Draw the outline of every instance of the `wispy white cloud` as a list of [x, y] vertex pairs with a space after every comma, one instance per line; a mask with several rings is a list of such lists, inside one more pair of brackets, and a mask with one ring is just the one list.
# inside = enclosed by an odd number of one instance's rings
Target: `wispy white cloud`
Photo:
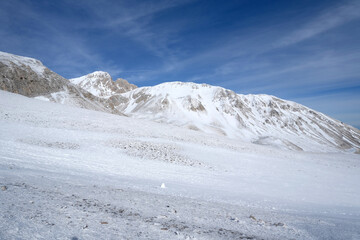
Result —
[[[315, 54], [314, 56], [298, 57], [301, 58], [294, 62], [284, 63], [280, 65], [274, 66], [270, 69], [265, 72], [260, 71], [259, 73], [255, 73], [243, 79], [244, 82], [259, 81], [281, 76], [281, 75], [294, 73], [305, 72], [320, 70], [327, 68], [333, 69], [334, 71], [330, 71], [333, 75], [338, 66], [342, 66], [336, 77], [344, 77], [345, 79], [346, 75], [353, 75], [357, 76], [360, 75], [360, 69], [356, 67], [358, 65], [357, 62], [360, 61], [360, 53], [356, 52], [355, 53], [343, 54], [333, 54], [327, 53]], [[330, 81], [334, 77], [334, 75], [326, 78], [316, 79], [312, 80], [318, 84], [320, 80]], [[344, 71], [344, 65], [351, 67], [353, 71]], [[350, 70], [350, 68], [345, 69]]]
[[[1, 41], [1, 45], [3, 51], [9, 51], [8, 49], [16, 48], [16, 46], [22, 46], [22, 50], [18, 48], [22, 54], [34, 57], [40, 55], [39, 59], [48, 60], [45, 64], [55, 67], [59, 71], [68, 78], [85, 74], [91, 71], [100, 70], [107, 71], [113, 75], [118, 75], [123, 72], [121, 66], [103, 58], [100, 54], [86, 44], [87, 40], [85, 37], [75, 33], [72, 28], [68, 29], [64, 29], [61, 25], [67, 25], [67, 19], [54, 19], [50, 22], [42, 12], [38, 12], [32, 3], [14, 0], [6, 7], [12, 11], [0, 11], [2, 15], [1, 20], [2, 23], [8, 22], [15, 25], [5, 29], [0, 29], [0, 36], [6, 36], [6, 41]], [[25, 21], [32, 25], [35, 29], [41, 29], [41, 31], [37, 31], [33, 29], [19, 35], [14, 28], [18, 21]], [[21, 16], [14, 14], [14, 11], [22, 12]], [[22, 43], [26, 41], [26, 46]]]
[[305, 40], [309, 39], [329, 30], [337, 27], [356, 19], [360, 18], [360, 1], [356, 0], [351, 0], [342, 5], [334, 7], [335, 8], [325, 10], [324, 12], [307, 23], [303, 26], [296, 30], [292, 32], [275, 43], [274, 47], [283, 47], [298, 43]]
[[[171, 0], [166, 1], [162, 0], [163, 1], [151, 2], [146, 1], [144, 2], [137, 2], [136, 5], [130, 6], [118, 5], [111, 2], [111, 5], [106, 7], [107, 11], [103, 12], [95, 11], [99, 18], [106, 19], [107, 20], [101, 24], [112, 29], [121, 26], [130, 22], [134, 22], [142, 18], [150, 17], [162, 11], [182, 5], [195, 0]], [[116, 11], [115, 10], [116, 15], [109, 14], [114, 7], [115, 7]]]
[[169, 44], [175, 43], [176, 39], [172, 36], [185, 26], [185, 21], [177, 21], [177, 25], [175, 27], [173, 22], [171, 26], [169, 26], [165, 23], [157, 27], [152, 21], [157, 14], [169, 9], [177, 7], [196, 1], [197, 0], [163, 0], [154, 2], [149, 1], [139, 2], [136, 1], [136, 4], [126, 4], [123, 2], [115, 1], [107, 1], [96, 4], [84, 4], [83, 7], [98, 19], [90, 25], [83, 25], [84, 28], [96, 28], [107, 29], [114, 37], [119, 36], [125, 36], [140, 44], [158, 57], [165, 58], [169, 61], [175, 57], [175, 49], [169, 47]]

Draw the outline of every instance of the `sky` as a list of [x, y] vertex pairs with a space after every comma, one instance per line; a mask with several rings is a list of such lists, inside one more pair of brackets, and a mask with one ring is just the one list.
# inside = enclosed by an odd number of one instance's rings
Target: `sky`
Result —
[[189, 81], [199, 83], [206, 83], [230, 89], [240, 94], [268, 94], [300, 103], [360, 129], [360, 0], [315, 1], [311, 0], [240, 0], [236, 1], [190, 0], [99, 1], [85, 0], [70, 1], [16, 0], [0, 0], [0, 51], [31, 57], [41, 60], [50, 69], [67, 78], [78, 77], [99, 70], [109, 72], [114, 80], [121, 77], [139, 86], [150, 86], [169, 81]]

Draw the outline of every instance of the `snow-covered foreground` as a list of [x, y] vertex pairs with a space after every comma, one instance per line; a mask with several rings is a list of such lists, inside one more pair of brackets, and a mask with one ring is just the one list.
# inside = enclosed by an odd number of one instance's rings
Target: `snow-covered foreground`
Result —
[[[0, 239], [228, 239], [360, 239], [360, 155], [346, 153], [314, 153], [283, 150], [233, 140], [223, 137], [152, 122], [70, 107], [28, 98], [18, 95], [0, 91], [0, 187]], [[164, 182], [167, 188], [159, 188]]]

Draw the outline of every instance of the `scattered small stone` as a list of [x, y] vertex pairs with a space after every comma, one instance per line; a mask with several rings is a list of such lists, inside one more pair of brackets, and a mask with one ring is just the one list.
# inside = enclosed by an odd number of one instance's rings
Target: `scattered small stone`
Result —
[[168, 228], [161, 228], [161, 230], [168, 230]]
[[285, 224], [280, 222], [279, 223], [275, 223], [271, 225], [278, 227], [279, 226], [285, 226]]
[[83, 226], [83, 229], [87, 229], [88, 227], [87, 223], [86, 225]]
[[108, 224], [108, 222], [104, 221], [102, 221], [101, 224]]
[[7, 189], [7, 187], [6, 186], [2, 186], [1, 189], [2, 191], [6, 191]]
[[177, 210], [173, 209], [169, 209], [168, 212], [168, 213], [175, 214], [177, 213]]
[[251, 215], [248, 217], [255, 221], [258, 220], [252, 215]]

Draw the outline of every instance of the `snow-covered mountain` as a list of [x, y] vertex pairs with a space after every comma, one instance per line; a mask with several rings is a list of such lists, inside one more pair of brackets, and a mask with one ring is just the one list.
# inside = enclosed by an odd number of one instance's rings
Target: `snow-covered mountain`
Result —
[[337, 151], [339, 150], [360, 153], [360, 134], [359, 130], [299, 104], [267, 95], [242, 95], [226, 89], [205, 84], [177, 82], [164, 83], [156, 86], [139, 88], [123, 79], [113, 80], [108, 73], [99, 71], [80, 77], [68, 80], [46, 68], [41, 62], [35, 59], [0, 52], [0, 89], [39, 99], [100, 111], [127, 115], [132, 117], [153, 120], [204, 132], [217, 134], [262, 145], [269, 145], [294, 150], [317, 151]]
[[161, 84], [153, 87], [144, 87], [122, 94], [128, 101], [122, 103], [117, 107], [119, 111], [133, 117], [155, 120], [206, 132], [211, 132], [228, 136], [234, 138], [245, 139], [258, 144], [271, 145], [297, 150], [315, 150], [327, 151], [331, 148], [358, 151], [360, 147], [360, 134], [359, 130], [306, 107], [297, 103], [280, 99], [276, 97], [267, 95], [242, 95], [226, 89], [205, 84], [177, 82]]
[[122, 114], [113, 108], [113, 99], [103, 99], [96, 96], [71, 83], [70, 81], [57, 74], [46, 67], [38, 60], [31, 58], [19, 56], [3, 52], [0, 52], [0, 89], [30, 97], [33, 97], [41, 100], [55, 102], [78, 107], [94, 110], [113, 113]]
[[138, 88], [134, 85], [129, 83], [127, 80], [119, 78], [115, 81], [113, 81], [109, 73], [100, 71], [97, 71], [81, 77], [69, 79], [73, 84], [77, 85], [83, 89], [89, 92], [95, 96], [105, 98], [110, 97], [114, 95], [126, 92]]

